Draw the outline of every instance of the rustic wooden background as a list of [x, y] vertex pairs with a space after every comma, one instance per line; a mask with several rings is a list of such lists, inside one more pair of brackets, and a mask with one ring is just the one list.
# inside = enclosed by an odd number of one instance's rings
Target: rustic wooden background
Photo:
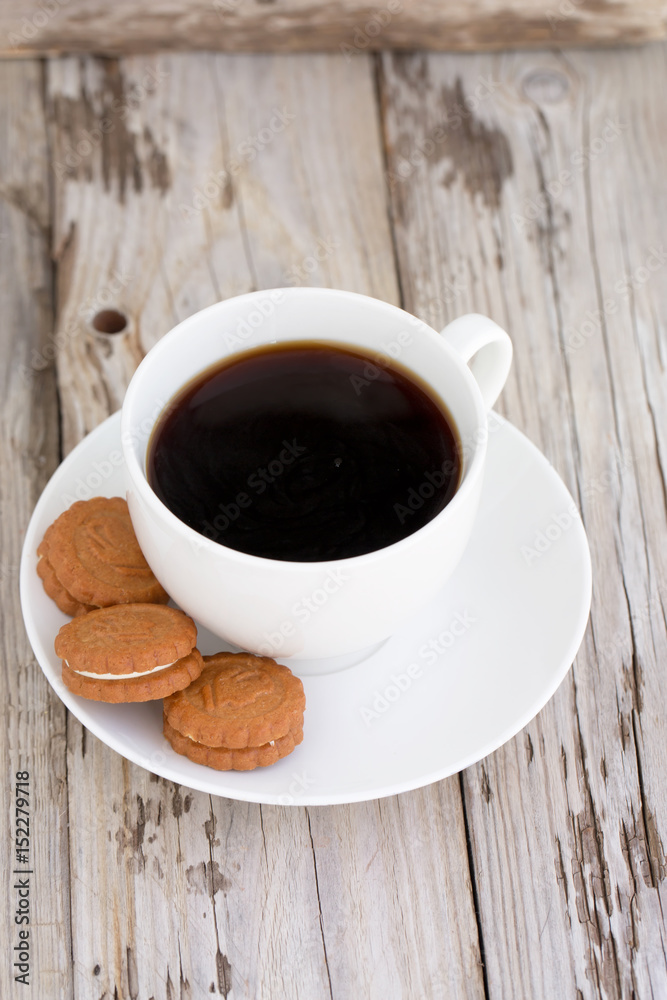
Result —
[[[667, 640], [666, 605], [667, 425], [667, 186], [667, 48], [657, 44], [639, 50], [467, 55], [165, 55], [106, 60], [88, 57], [0, 63], [0, 311], [1, 710], [0, 769], [8, 831], [0, 841], [2, 871], [12, 869], [12, 779], [17, 768], [30, 769], [33, 800], [32, 986], [12, 982], [14, 891], [5, 879], [1, 997], [168, 1000], [220, 995], [230, 1000], [371, 1000], [667, 998], [665, 898]], [[16, 584], [23, 533], [36, 499], [61, 457], [121, 403], [125, 386], [142, 355], [175, 321], [216, 300], [252, 289], [296, 282], [342, 287], [401, 303], [437, 327], [468, 310], [485, 312], [509, 330], [517, 349], [514, 369], [499, 408], [547, 454], [579, 501], [593, 551], [594, 585], [592, 620], [574, 668], [541, 714], [504, 748], [456, 777], [398, 797], [343, 808], [263, 807], [214, 798], [171, 784], [123, 760], [85, 731], [52, 694], [30, 651], [22, 625]], [[89, 320], [110, 305], [126, 311], [130, 325], [117, 336], [94, 332]]]
[[152, 0], [142, 3], [129, 0], [0, 0], [0, 56], [86, 52], [118, 56], [167, 50], [264, 51], [325, 51], [362, 52], [387, 48], [473, 51], [534, 46], [635, 43], [667, 36], [667, 3], [663, 0], [178, 0]]

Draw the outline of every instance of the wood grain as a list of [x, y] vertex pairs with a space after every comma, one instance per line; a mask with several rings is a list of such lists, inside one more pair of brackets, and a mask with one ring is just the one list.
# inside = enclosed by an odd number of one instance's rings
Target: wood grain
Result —
[[[365, 58], [348, 65], [341, 56], [264, 57], [174, 56], [153, 59], [51, 61], [47, 71], [47, 108], [51, 123], [55, 203], [54, 234], [58, 282], [58, 372], [65, 451], [118, 405], [139, 357], [177, 320], [221, 297], [273, 284], [327, 284], [399, 300], [384, 183], [382, 149], [372, 61]], [[165, 998], [212, 993], [240, 998], [351, 996], [483, 997], [484, 987], [458, 778], [389, 802], [344, 808], [257, 807], [176, 788], [118, 757], [71, 719], [67, 738], [71, 831], [74, 996], [88, 997], [92, 984], [98, 995]], [[91, 329], [90, 318], [100, 306], [121, 308], [129, 318], [126, 331], [106, 337]], [[122, 110], [150, 69], [157, 86], [123, 116]], [[128, 278], [116, 295], [103, 295], [116, 273]], [[413, 871], [417, 863], [430, 873], [415, 892]]]
[[454, 50], [499, 49], [509, 47], [634, 43], [665, 37], [667, 21], [664, 0], [477, 0], [473, 3], [460, 3], [453, 0], [285, 0], [184, 0], [176, 7], [167, 0], [154, 0], [149, 4], [138, 4], [133, 0], [107, 4], [96, 0], [7, 0], [0, 6], [0, 55], [18, 56], [27, 54], [89, 52], [114, 56], [172, 50], [273, 51], [335, 50], [350, 58], [380, 48]]
[[[4, 330], [0, 340], [0, 370], [2, 377], [0, 452], [0, 629], [2, 656], [0, 679], [1, 724], [0, 760], [6, 828], [0, 843], [0, 863], [4, 874], [3, 959], [0, 963], [0, 994], [4, 997], [72, 997], [72, 981], [68, 965], [70, 940], [67, 773], [65, 749], [66, 710], [49, 688], [29, 646], [22, 623], [19, 601], [19, 562], [24, 534], [34, 503], [58, 461], [58, 417], [51, 334], [52, 288], [49, 248], [50, 211], [41, 69], [38, 63], [0, 64], [0, 90], [6, 98], [0, 104], [0, 305]], [[29, 771], [30, 852], [27, 864], [15, 864], [15, 773]], [[14, 947], [19, 944], [19, 929], [28, 929], [31, 972], [28, 986], [14, 983]], [[14, 923], [19, 898], [15, 884], [29, 879], [30, 925]], [[31, 870], [30, 876], [13, 875], [14, 869]]]
[[[667, 828], [662, 761], [667, 748], [666, 703], [665, 440], [666, 431], [664, 231], [667, 205], [661, 178], [666, 156], [664, 110], [655, 105], [655, 94], [665, 87], [665, 48], [653, 47], [641, 54], [625, 51], [612, 61], [599, 53], [478, 57], [384, 56], [382, 94], [398, 258], [407, 307], [439, 324], [468, 309], [488, 313], [511, 332], [517, 359], [501, 408], [548, 455], [578, 500], [591, 542], [594, 570], [593, 610], [587, 638], [571, 674], [536, 720], [496, 754], [465, 772], [463, 779], [489, 997], [638, 997], [667, 995], [664, 908], [664, 832]], [[557, 543], [543, 558], [558, 559]]]

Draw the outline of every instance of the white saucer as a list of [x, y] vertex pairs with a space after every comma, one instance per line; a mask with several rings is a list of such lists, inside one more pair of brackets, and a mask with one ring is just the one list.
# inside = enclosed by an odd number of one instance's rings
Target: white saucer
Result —
[[[120, 417], [117, 412], [83, 440], [55, 472], [38, 503], [27, 531], [21, 563], [21, 600], [28, 636], [46, 677], [66, 706], [92, 733], [123, 756], [172, 781], [213, 794], [259, 803], [321, 805], [368, 800], [417, 788], [457, 772], [495, 750], [527, 724], [554, 693], [570, 667], [585, 631], [591, 599], [591, 562], [585, 533], [570, 494], [550, 464], [520, 432], [492, 413], [485, 487], [472, 540], [453, 578], [437, 598], [402, 630], [358, 664], [321, 676], [304, 676], [307, 704], [304, 742], [293, 754], [273, 766], [249, 772], [219, 772], [191, 762], [171, 750], [161, 733], [162, 702], [112, 706], [79, 698], [66, 690], [52, 644], [59, 627], [68, 620], [45, 594], [36, 572], [36, 548], [47, 526], [76, 499], [124, 494], [120, 449]], [[232, 648], [201, 629], [198, 644], [203, 654]], [[441, 652], [426, 648], [435, 639]]]

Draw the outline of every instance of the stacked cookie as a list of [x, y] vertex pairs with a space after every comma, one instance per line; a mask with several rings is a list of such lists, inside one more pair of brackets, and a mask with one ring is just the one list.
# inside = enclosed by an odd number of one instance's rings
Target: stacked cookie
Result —
[[46, 592], [64, 613], [74, 617], [85, 614], [94, 608], [129, 603], [167, 603], [169, 598], [149, 567], [136, 539], [126, 501], [121, 497], [98, 498], [75, 503], [48, 528], [37, 551], [39, 559], [37, 570]]
[[55, 641], [55, 651], [62, 661], [62, 680], [72, 692], [88, 699], [114, 703], [147, 701], [162, 698], [189, 685], [203, 670], [203, 660], [196, 647], [197, 631], [194, 621], [178, 609], [156, 604], [130, 604], [99, 609], [75, 618], [61, 628]]
[[38, 574], [48, 595], [73, 621], [62, 627], [55, 641], [55, 651], [62, 661], [62, 680], [72, 692], [86, 698], [113, 703], [154, 700], [187, 686], [200, 673], [204, 663], [196, 647], [197, 629], [191, 618], [166, 605], [169, 597], [148, 566], [134, 532], [126, 501], [121, 497], [97, 498], [75, 503], [49, 526], [38, 548]]
[[219, 653], [204, 657], [204, 668], [198, 678], [186, 688], [166, 698], [164, 702], [164, 734], [174, 750], [194, 761], [219, 770], [249, 770], [274, 763], [291, 752], [302, 741], [305, 698], [302, 682], [288, 668], [271, 659], [244, 653]]

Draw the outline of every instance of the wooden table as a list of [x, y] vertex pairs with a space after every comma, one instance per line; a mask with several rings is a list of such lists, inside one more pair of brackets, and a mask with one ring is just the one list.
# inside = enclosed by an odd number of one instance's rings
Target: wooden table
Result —
[[[14, 773], [30, 770], [32, 816], [31, 987], [12, 983], [15, 891], [6, 880], [1, 997], [167, 1000], [221, 995], [234, 1000], [443, 1000], [447, 998], [667, 998], [665, 898], [667, 642], [667, 370], [667, 186], [667, 48], [657, 44], [637, 50], [468, 55], [139, 56], [116, 61], [84, 57], [0, 63], [1, 427], [3, 730], [0, 752], [8, 833], [0, 842], [3, 871], [13, 866]], [[84, 730], [51, 692], [26, 641], [19, 607], [18, 566], [24, 529], [41, 490], [61, 458], [119, 404], [139, 359], [174, 322], [221, 298], [257, 288], [296, 283], [347, 288], [399, 303], [437, 327], [470, 310], [487, 313], [511, 333], [516, 363], [498, 408], [546, 453], [579, 502], [592, 547], [594, 588], [591, 623], [572, 671], [540, 715], [498, 752], [449, 780], [395, 798], [331, 808], [267, 807], [224, 800], [178, 787], [127, 762]], [[129, 326], [117, 335], [95, 332], [89, 320], [109, 307], [125, 311]]]

